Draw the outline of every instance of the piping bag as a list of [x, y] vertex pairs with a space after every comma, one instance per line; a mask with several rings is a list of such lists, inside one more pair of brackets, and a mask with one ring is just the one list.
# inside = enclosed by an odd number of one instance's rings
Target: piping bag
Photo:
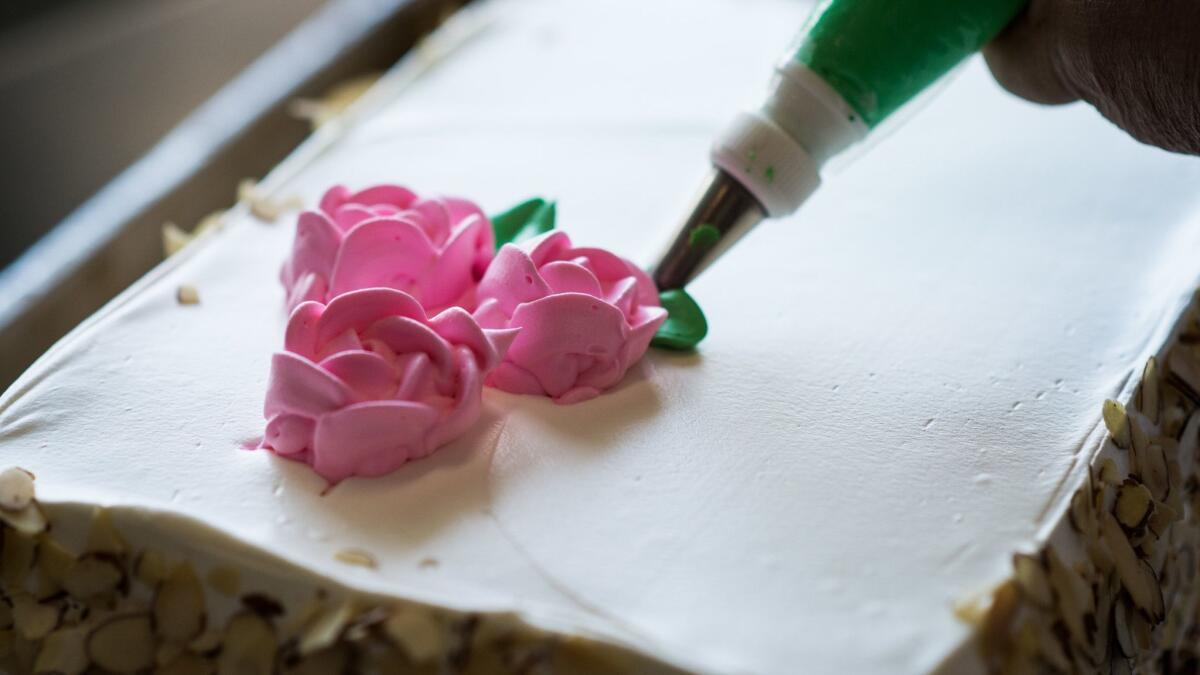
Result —
[[757, 110], [739, 114], [713, 144], [710, 156], [714, 170], [665, 255], [654, 269], [654, 278], [661, 290], [682, 288], [760, 221], [793, 214], [820, 185], [822, 164], [867, 137], [878, 125], [993, 38], [1016, 16], [1028, 0], [824, 0], [817, 8], [793, 48], [777, 66], [766, 97]]

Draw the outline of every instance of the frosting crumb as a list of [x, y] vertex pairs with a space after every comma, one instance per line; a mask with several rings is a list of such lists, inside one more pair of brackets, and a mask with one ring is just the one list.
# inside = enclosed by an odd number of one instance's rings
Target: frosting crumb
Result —
[[177, 288], [176, 298], [179, 304], [184, 305], [194, 305], [199, 304], [199, 295], [197, 290], [193, 285], [187, 284], [182, 284]]

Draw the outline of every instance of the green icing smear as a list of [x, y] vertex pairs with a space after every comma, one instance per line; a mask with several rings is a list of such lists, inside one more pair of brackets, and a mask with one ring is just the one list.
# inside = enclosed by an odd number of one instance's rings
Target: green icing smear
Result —
[[710, 224], [702, 224], [697, 226], [690, 231], [688, 241], [690, 246], [700, 248], [708, 248], [714, 245], [720, 240], [721, 234], [719, 230], [714, 226]]
[[537, 197], [522, 202], [501, 213], [491, 217], [496, 251], [508, 243], [519, 243], [550, 231], [555, 228], [556, 212], [556, 202]]
[[651, 342], [652, 346], [675, 351], [691, 351], [706, 337], [708, 328], [706, 319], [701, 309], [694, 299], [684, 289], [672, 289], [660, 292], [660, 301], [668, 313], [667, 319], [659, 328]]

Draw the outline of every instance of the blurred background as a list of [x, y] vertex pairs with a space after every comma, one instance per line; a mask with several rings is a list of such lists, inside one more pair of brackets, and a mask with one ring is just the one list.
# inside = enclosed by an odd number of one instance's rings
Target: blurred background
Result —
[[146, 151], [183, 118], [312, 13], [322, 0], [8, 0], [0, 5], [0, 153], [8, 167], [0, 188], [0, 219], [5, 231], [0, 247], [0, 267], [8, 264], [45, 232]]
[[383, 72], [464, 2], [460, 0], [5, 0], [0, 3], [0, 152], [5, 167], [0, 184], [0, 390], [4, 389], [51, 344], [163, 259], [163, 226], [171, 222], [188, 231], [209, 214], [232, 205], [242, 180], [261, 178], [310, 134], [312, 120], [297, 114], [297, 101], [320, 100], [340, 84]]

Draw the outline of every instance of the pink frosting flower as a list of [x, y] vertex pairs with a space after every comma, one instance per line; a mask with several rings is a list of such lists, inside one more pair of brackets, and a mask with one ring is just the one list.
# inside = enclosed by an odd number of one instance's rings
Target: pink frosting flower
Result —
[[339, 185], [328, 190], [320, 202], [319, 211], [306, 211], [300, 215], [292, 252], [282, 271], [282, 281], [287, 290], [289, 310], [305, 301], [327, 302], [339, 294], [368, 287], [394, 288], [410, 294], [432, 312], [452, 306], [472, 307], [474, 288], [493, 256], [494, 240], [490, 222], [478, 206], [467, 200], [453, 197], [423, 198], [398, 185], [379, 185], [354, 193]]
[[483, 330], [465, 310], [453, 307], [429, 319], [417, 300], [398, 290], [374, 288], [340, 294], [326, 305], [305, 301], [292, 312], [287, 326], [284, 350], [273, 357], [264, 412], [268, 421], [263, 446], [284, 457], [308, 463], [331, 483], [352, 476], [375, 476], [391, 472], [409, 460], [425, 456], [464, 433], [479, 417], [483, 378], [500, 362], [516, 331]]
[[639, 360], [668, 313], [660, 306], [656, 287], [648, 275], [624, 259], [602, 249], [573, 247], [567, 234], [555, 230], [518, 246], [506, 244], [492, 261], [478, 287], [479, 306], [474, 315], [484, 328], [521, 328], [502, 363], [487, 377], [487, 384], [514, 393], [546, 395], [562, 404], [587, 400], [618, 383], [631, 365]]

